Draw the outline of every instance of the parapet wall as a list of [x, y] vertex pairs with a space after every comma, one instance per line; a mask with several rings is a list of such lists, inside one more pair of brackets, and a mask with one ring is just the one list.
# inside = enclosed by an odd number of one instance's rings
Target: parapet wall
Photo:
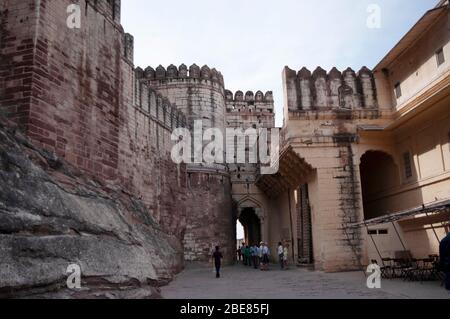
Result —
[[334, 68], [328, 73], [323, 69], [319, 67], [312, 73], [307, 68], [303, 68], [298, 72], [285, 67], [283, 74], [283, 81], [285, 100], [286, 105], [289, 111], [331, 109], [377, 109], [378, 106], [375, 83], [373, 73], [368, 68], [364, 67], [357, 73], [353, 70], [349, 68], [342, 72]]
[[150, 66], [146, 68], [144, 72], [144, 76], [147, 80], [152, 81], [168, 81], [179, 80], [188, 82], [191, 80], [204, 81], [216, 83], [223, 87], [224, 87], [224, 79], [221, 73], [214, 68], [210, 69], [206, 64], [201, 68], [195, 64], [191, 65], [189, 68], [183, 64], [178, 67], [172, 64], [167, 69], [160, 65], [155, 69]]
[[166, 98], [157, 92], [154, 88], [150, 87], [144, 75], [144, 71], [139, 67], [134, 70], [133, 83], [133, 97], [132, 101], [133, 105], [138, 107], [149, 116], [151, 116], [154, 120], [158, 121], [168, 129], [172, 130], [179, 127], [187, 127], [187, 121], [184, 113], [177, 109], [177, 107]]
[[225, 95], [227, 110], [228, 113], [242, 113], [263, 112], [274, 113], [274, 104], [273, 95], [272, 91], [269, 91], [264, 94], [262, 91], [257, 91], [255, 95], [252, 91], [247, 91], [245, 95], [244, 95], [243, 91], [238, 91], [234, 94], [230, 91], [226, 89]]

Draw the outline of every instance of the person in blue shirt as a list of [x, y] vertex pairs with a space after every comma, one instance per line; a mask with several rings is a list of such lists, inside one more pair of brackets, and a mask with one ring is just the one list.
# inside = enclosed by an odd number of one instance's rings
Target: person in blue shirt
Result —
[[254, 269], [258, 269], [258, 264], [259, 266], [258, 259], [258, 248], [256, 244], [252, 246], [251, 250], [252, 262]]
[[255, 247], [253, 244], [250, 248], [250, 254], [251, 262], [251, 266], [255, 265], [254, 264], [255, 251]]

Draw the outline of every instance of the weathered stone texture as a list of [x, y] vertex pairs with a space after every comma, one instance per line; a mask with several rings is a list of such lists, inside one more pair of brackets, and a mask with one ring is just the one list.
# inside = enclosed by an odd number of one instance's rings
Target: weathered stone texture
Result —
[[304, 110], [337, 109], [377, 109], [378, 105], [376, 97], [376, 92], [374, 76], [368, 68], [364, 67], [357, 74], [350, 67], [343, 72], [341, 72], [334, 68], [328, 73], [319, 66], [312, 74], [308, 69], [303, 68], [297, 73], [286, 66], [283, 72], [283, 82], [285, 95], [285, 99], [289, 111]]
[[211, 253], [216, 245], [220, 245], [226, 264], [235, 260], [235, 226], [233, 212], [233, 205], [231, 199], [231, 185], [228, 177], [213, 174], [201, 173], [191, 173], [189, 179], [189, 190], [188, 201], [186, 202], [187, 210], [187, 224], [186, 233], [184, 238], [185, 258], [188, 261], [207, 261], [211, 258]]
[[[0, 297], [15, 297], [40, 296], [64, 298], [112, 298], [157, 297], [157, 287], [171, 279], [176, 272], [180, 271], [183, 257], [178, 239], [165, 234], [151, 216], [144, 203], [120, 191], [112, 192], [89, 178], [78, 169], [47, 151], [28, 142], [27, 138], [5, 127], [5, 123], [0, 118], [0, 255]], [[82, 290], [66, 290], [67, 266], [78, 263], [82, 271]]]
[[[253, 129], [257, 130], [262, 129], [271, 129], [275, 127], [275, 119], [273, 93], [269, 91], [265, 94], [258, 90], [256, 94], [249, 90], [244, 96], [243, 91], [237, 91], [234, 95], [230, 90], [225, 90], [226, 104], [226, 127], [230, 129], [242, 130]], [[254, 146], [248, 144], [249, 140], [239, 140], [235, 141], [233, 137], [227, 136], [226, 145], [232, 144], [237, 149], [246, 149], [246, 164], [238, 163], [228, 165], [231, 176], [232, 184], [242, 184], [255, 183], [259, 170], [257, 163], [250, 163], [249, 152]], [[252, 150], [258, 153], [258, 148]], [[270, 146], [270, 140], [268, 142]]]
[[339, 271], [361, 269], [361, 263], [365, 263], [365, 249], [366, 239], [359, 229], [348, 229], [349, 224], [363, 220], [362, 197], [360, 189], [359, 162], [356, 151], [357, 145], [357, 123], [375, 123], [379, 120], [379, 116], [373, 116], [371, 110], [359, 111], [315, 110], [289, 112], [286, 130], [286, 142], [316, 170], [315, 176], [310, 176], [307, 181], [309, 188], [312, 219], [312, 231], [314, 254], [314, 263], [316, 268], [328, 271]]

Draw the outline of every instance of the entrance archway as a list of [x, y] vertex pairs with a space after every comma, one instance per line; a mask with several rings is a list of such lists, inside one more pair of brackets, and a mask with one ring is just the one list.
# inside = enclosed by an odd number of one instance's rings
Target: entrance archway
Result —
[[368, 151], [361, 157], [360, 171], [363, 202], [364, 213], [364, 217], [366, 220], [382, 216], [387, 213], [386, 209], [382, 206], [379, 200], [380, 193], [398, 185], [400, 181], [399, 178], [399, 171], [392, 156], [382, 151]]
[[261, 221], [256, 213], [255, 208], [243, 208], [238, 219], [242, 225], [244, 229], [244, 240], [246, 244], [252, 245], [260, 243], [262, 239], [261, 226]]

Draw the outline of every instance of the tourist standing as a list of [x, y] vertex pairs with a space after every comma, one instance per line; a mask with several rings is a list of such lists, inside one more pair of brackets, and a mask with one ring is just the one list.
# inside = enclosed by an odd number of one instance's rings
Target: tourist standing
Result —
[[252, 248], [253, 248], [252, 253], [252, 258], [254, 269], [258, 269], [258, 258], [259, 260], [258, 255], [258, 247], [256, 243]]
[[262, 256], [263, 254], [262, 261], [262, 265], [261, 270], [266, 271], [268, 270], [268, 266], [269, 262], [270, 251], [267, 245], [267, 243], [264, 243], [262, 247]]
[[279, 241], [278, 248], [278, 255], [280, 267], [283, 271], [284, 268], [284, 248], [282, 243], [280, 242]]
[[255, 265], [255, 269], [258, 269], [260, 267], [261, 259], [261, 254], [262, 256], [260, 244], [256, 244], [255, 247], [256, 254], [255, 257], [255, 261], [256, 261]]
[[245, 265], [247, 266], [251, 266], [251, 259], [250, 252], [250, 248], [248, 245], [245, 247], [244, 254], [246, 261]]
[[216, 270], [216, 278], [220, 278], [221, 260], [222, 262], [223, 257], [222, 253], [220, 251], [220, 247], [218, 246], [216, 246], [215, 251], [212, 256], [212, 258], [214, 262]]
[[259, 266], [261, 269], [262, 271], [263, 263], [263, 248], [264, 244], [265, 243], [261, 242], [258, 247], [258, 254]]
[[450, 233], [441, 241], [440, 246], [440, 265], [442, 270], [446, 275], [445, 282], [445, 286], [448, 291], [450, 291]]
[[237, 253], [238, 263], [241, 262], [242, 258], [242, 250], [240, 246], [237, 250]]
[[284, 269], [287, 270], [288, 268], [288, 257], [289, 249], [289, 245], [286, 243], [284, 247], [284, 253], [283, 257], [284, 265]]
[[255, 249], [254, 245], [251, 245], [250, 248], [250, 266], [253, 266], [254, 262]]

